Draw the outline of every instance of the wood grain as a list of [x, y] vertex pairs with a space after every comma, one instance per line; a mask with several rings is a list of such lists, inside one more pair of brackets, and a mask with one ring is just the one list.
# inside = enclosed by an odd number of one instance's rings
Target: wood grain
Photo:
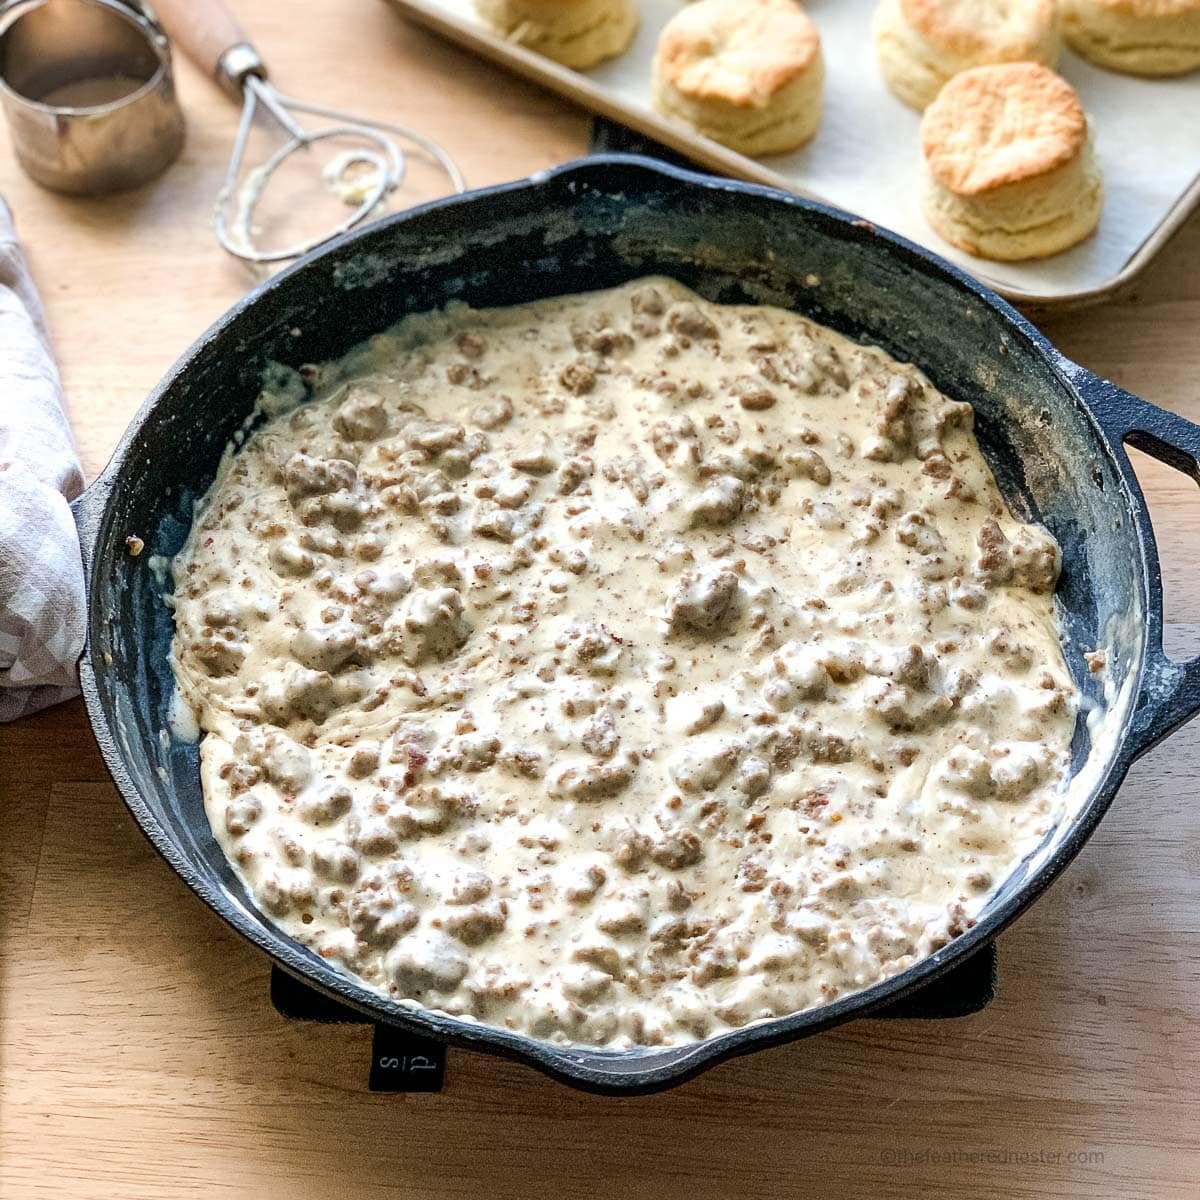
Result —
[[[1139, 763], [1096, 836], [1060, 882], [1001, 942], [1000, 995], [983, 1014], [956, 1022], [863, 1023], [729, 1064], [666, 1096], [617, 1101], [580, 1095], [513, 1064], [455, 1052], [442, 1096], [385, 1097], [366, 1093], [367, 1030], [288, 1024], [267, 1003], [268, 965], [193, 897], [145, 843], [108, 782], [78, 701], [0, 731], [0, 1194], [7, 1200], [162, 1200], [194, 1196], [250, 1200], [396, 1197], [686, 1197], [690, 1200], [814, 1195], [852, 1198], [1195, 1197], [1200, 1162], [1200, 737], [1186, 729]], [[183, 162], [144, 193], [97, 203], [59, 199], [33, 188], [3, 154], [0, 187], [13, 206], [47, 305], [86, 469], [94, 476], [145, 393], [184, 346], [246, 287], [245, 275], [216, 249], [207, 222], [236, 115], [223, 94], [183, 63], [180, 89], [191, 125]], [[441, 139], [477, 185], [516, 176], [573, 156], [585, 147], [584, 117], [404, 25], [377, 5], [309, 4], [265, 0], [234, 5], [286, 89], [412, 123]], [[1045, 329], [1069, 355], [1153, 401], [1200, 420], [1200, 222], [1193, 221], [1131, 297], [1102, 309], [1046, 322]], [[1151, 462], [1143, 467], [1164, 555], [1171, 639], [1184, 654], [1200, 651], [1199, 497], [1194, 482]]]

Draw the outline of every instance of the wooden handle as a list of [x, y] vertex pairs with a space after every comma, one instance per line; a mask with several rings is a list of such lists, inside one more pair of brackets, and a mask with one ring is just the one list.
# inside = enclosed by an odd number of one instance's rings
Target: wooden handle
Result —
[[169, 37], [209, 74], [220, 77], [222, 56], [233, 46], [249, 41], [237, 19], [222, 0], [154, 0], [154, 7], [161, 19]]

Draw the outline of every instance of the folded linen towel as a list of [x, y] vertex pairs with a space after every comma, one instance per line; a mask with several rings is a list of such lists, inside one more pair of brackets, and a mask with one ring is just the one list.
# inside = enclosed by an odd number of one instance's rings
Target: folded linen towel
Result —
[[0, 721], [12, 720], [78, 693], [77, 662], [83, 646], [85, 623], [85, 593], [79, 546], [69, 503], [83, 488], [83, 477], [63, 405], [58, 374], [52, 357], [39, 301], [25, 266], [8, 208], [0, 200]]

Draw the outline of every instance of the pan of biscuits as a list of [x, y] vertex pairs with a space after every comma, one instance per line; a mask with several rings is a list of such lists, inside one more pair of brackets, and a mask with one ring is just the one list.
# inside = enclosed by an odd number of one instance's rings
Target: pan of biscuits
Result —
[[[1009, 298], [1036, 308], [1094, 303], [1132, 281], [1200, 202], [1200, 0], [708, 0], [388, 0], [401, 13], [722, 175], [774, 185], [837, 206], [945, 255]], [[1013, 113], [1012, 124], [996, 137], [986, 132], [988, 111]], [[937, 133], [962, 120], [947, 143]], [[951, 89], [958, 76], [985, 71]]]

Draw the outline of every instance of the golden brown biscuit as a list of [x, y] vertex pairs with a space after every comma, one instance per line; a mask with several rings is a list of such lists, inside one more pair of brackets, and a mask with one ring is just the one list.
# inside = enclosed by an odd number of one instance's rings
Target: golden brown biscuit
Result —
[[486, 24], [505, 38], [572, 68], [586, 69], [624, 52], [630, 44], [638, 26], [638, 14], [631, 0], [475, 0], [477, 12]]
[[1100, 174], [1093, 155], [1087, 119], [1073, 87], [1049, 69], [1036, 62], [983, 66], [955, 76], [927, 109], [921, 123], [921, 142], [928, 173], [924, 209], [931, 226], [949, 242], [975, 255], [996, 260], [1014, 260], [1052, 255], [1084, 239], [1098, 223], [1103, 198]]
[[771, 155], [795, 149], [813, 136], [820, 121], [823, 68], [819, 36], [811, 21], [793, 0], [697, 0], [677, 13], [660, 33], [652, 86], [654, 106], [663, 114], [680, 119], [714, 140], [747, 155]]
[[1200, 0], [1062, 0], [1064, 36], [1073, 49], [1100, 66], [1135, 75], [1156, 76], [1176, 75], [1200, 68]]
[[1060, 51], [1059, 21], [1054, 0], [881, 0], [873, 19], [873, 36], [882, 74], [892, 92], [913, 108], [924, 109], [951, 77], [964, 70], [986, 64], [1014, 61], [1037, 61], [1053, 67]]

